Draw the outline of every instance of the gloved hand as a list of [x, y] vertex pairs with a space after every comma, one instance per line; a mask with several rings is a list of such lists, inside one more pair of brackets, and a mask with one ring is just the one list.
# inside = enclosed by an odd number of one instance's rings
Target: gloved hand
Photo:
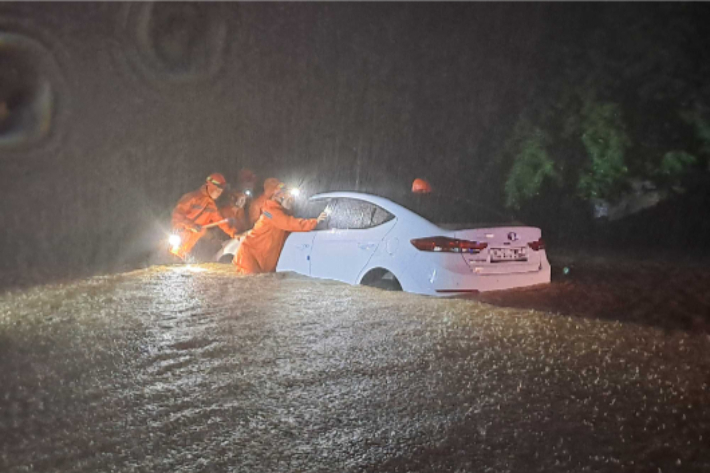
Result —
[[320, 212], [322, 213], [317, 217], [317, 222], [320, 223], [324, 221], [328, 218], [328, 213], [324, 212]]

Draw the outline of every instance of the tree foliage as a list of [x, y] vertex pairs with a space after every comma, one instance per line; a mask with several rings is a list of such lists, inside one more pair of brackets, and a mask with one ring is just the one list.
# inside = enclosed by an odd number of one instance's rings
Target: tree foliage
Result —
[[547, 151], [547, 144], [548, 138], [543, 131], [538, 128], [530, 129], [521, 124], [518, 131], [514, 144], [516, 157], [505, 184], [507, 206], [518, 207], [520, 203], [531, 198], [537, 194], [544, 180], [558, 175], [554, 169], [554, 164]]
[[516, 208], [544, 192], [546, 183], [571, 197], [576, 196], [588, 201], [600, 199], [616, 201], [634, 180], [648, 180], [660, 188], [676, 188], [688, 173], [706, 168], [710, 152], [710, 122], [706, 111], [710, 105], [710, 91], [705, 78], [710, 76], [710, 53], [702, 43], [710, 30], [697, 12], [686, 5], [610, 5], [602, 7], [595, 21], [563, 31], [552, 26], [548, 45], [537, 76], [531, 81], [530, 98], [504, 145], [503, 160], [509, 166], [504, 188], [507, 205]]
[[625, 131], [625, 127], [622, 121], [620, 107], [613, 103], [600, 103], [591, 101], [584, 104], [582, 111], [582, 132], [581, 139], [588, 157], [588, 163], [581, 171], [578, 183], [578, 189], [582, 197], [591, 199], [619, 195], [624, 179], [628, 174], [628, 169], [625, 163], [625, 154], [630, 144], [630, 140]]

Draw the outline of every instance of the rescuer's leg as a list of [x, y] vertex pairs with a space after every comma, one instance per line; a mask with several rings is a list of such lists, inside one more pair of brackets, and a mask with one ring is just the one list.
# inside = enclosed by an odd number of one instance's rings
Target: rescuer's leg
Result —
[[238, 250], [233, 259], [233, 264], [234, 264], [238, 274], [256, 274], [262, 272], [260, 265], [249, 249], [243, 245], [241, 245]]

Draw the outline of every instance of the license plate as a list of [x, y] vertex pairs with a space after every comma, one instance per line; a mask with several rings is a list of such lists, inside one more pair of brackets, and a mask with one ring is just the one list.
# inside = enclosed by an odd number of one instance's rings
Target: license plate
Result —
[[490, 248], [491, 262], [510, 261], [527, 261], [527, 253], [525, 248]]

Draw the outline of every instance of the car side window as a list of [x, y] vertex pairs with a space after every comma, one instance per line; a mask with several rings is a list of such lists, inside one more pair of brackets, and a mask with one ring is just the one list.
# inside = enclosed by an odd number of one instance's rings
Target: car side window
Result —
[[324, 209], [328, 206], [331, 201], [330, 199], [320, 199], [313, 201], [307, 201], [303, 203], [296, 208], [295, 216], [298, 218], [303, 218], [308, 219], [317, 218]]
[[380, 207], [371, 203], [355, 199], [344, 198], [338, 200], [336, 205], [331, 208], [331, 214], [328, 223], [328, 229], [365, 229], [374, 227], [382, 224], [394, 218], [394, 216]]
[[378, 226], [387, 222], [393, 219], [394, 215], [389, 212], [378, 206], [375, 206], [376, 208], [373, 214], [371, 223], [371, 227]]
[[327, 227], [329, 229], [346, 229], [350, 228], [348, 220], [348, 213], [341, 199], [331, 201], [326, 210], [328, 212]]

